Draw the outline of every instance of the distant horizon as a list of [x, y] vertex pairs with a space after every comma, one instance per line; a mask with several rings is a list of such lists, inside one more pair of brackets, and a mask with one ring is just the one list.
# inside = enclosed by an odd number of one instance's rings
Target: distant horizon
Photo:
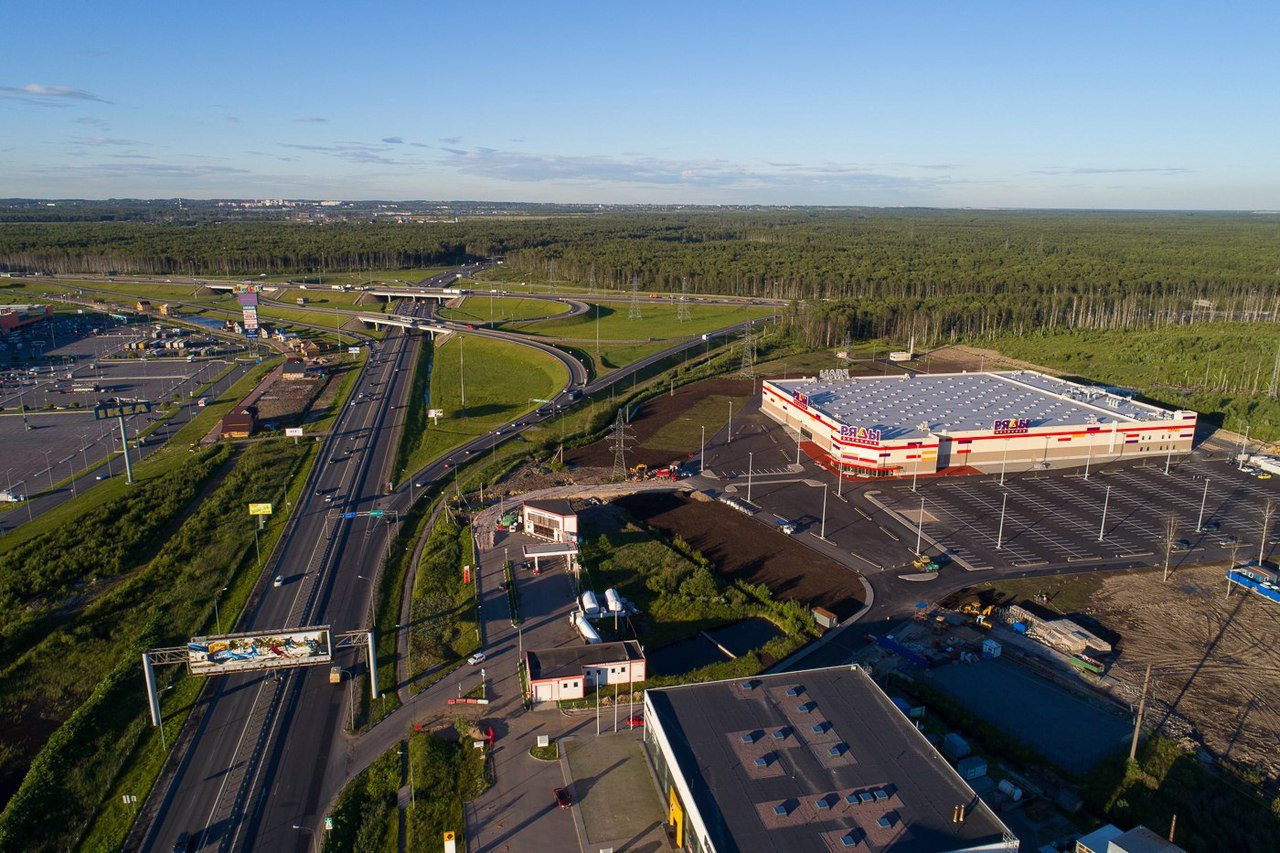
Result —
[[779, 203], [728, 202], [722, 203], [669, 202], [537, 201], [522, 199], [402, 198], [342, 198], [335, 196], [202, 196], [174, 195], [170, 196], [59, 197], [51, 196], [15, 196], [0, 198], [0, 206], [18, 202], [103, 204], [133, 202], [232, 202], [236, 203], [277, 201], [293, 203], [316, 204], [323, 202], [336, 202], [347, 204], [517, 205], [535, 207], [595, 207], [609, 209], [676, 208], [695, 209], [754, 208], [772, 210], [794, 209], [928, 211], [1095, 213], [1148, 213], [1235, 214], [1265, 216], [1280, 216], [1280, 209], [1212, 208], [1033, 207], [971, 206], [863, 204]]

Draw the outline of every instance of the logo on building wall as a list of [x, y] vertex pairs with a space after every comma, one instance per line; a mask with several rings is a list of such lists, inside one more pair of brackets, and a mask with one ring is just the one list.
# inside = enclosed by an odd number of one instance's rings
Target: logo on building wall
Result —
[[792, 391], [793, 401], [802, 409], [807, 409], [808, 401], [807, 395], [798, 390]]
[[881, 441], [882, 431], [879, 429], [869, 429], [864, 427], [850, 426], [841, 425], [840, 432], [841, 437], [855, 441], [877, 444]]
[[819, 372], [820, 381], [846, 381], [850, 378], [848, 369], [824, 369]]
[[1012, 418], [1008, 419], [998, 419], [993, 422], [993, 432], [998, 435], [1002, 435], [1026, 433], [1029, 429], [1031, 425], [1030, 420], [1026, 418]]

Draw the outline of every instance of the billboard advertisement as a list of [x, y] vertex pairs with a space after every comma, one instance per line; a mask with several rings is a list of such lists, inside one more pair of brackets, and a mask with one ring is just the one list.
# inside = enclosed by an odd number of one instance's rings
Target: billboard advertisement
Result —
[[286, 437], [303, 437], [304, 431], [302, 427], [288, 427], [290, 428], [285, 428], [284, 433]]
[[224, 674], [242, 671], [324, 664], [332, 660], [331, 636], [329, 626], [315, 628], [278, 630], [192, 638], [187, 645], [187, 660], [189, 672], [194, 675]]
[[251, 515], [271, 515], [273, 507], [271, 503], [251, 503], [248, 504], [248, 513]]

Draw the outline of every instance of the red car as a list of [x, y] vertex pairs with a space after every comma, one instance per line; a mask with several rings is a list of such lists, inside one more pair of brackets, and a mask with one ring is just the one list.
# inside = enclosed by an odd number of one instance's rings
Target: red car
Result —
[[629, 717], [626, 720], [627, 725], [633, 728], [643, 726], [644, 723], [643, 714], [635, 714]]
[[560, 809], [566, 809], [571, 807], [573, 802], [572, 797], [566, 788], [558, 788], [554, 790], [554, 794], [557, 804]]

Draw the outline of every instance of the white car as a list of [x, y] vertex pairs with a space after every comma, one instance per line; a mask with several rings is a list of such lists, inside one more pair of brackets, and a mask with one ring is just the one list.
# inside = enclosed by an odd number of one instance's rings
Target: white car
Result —
[[277, 575], [273, 580], [273, 587], [277, 588], [282, 587], [284, 583], [284, 579], [282, 575]]
[[469, 657], [467, 660], [468, 664], [472, 665], [476, 665], [485, 661], [486, 660], [486, 656], [484, 652], [477, 652]]

